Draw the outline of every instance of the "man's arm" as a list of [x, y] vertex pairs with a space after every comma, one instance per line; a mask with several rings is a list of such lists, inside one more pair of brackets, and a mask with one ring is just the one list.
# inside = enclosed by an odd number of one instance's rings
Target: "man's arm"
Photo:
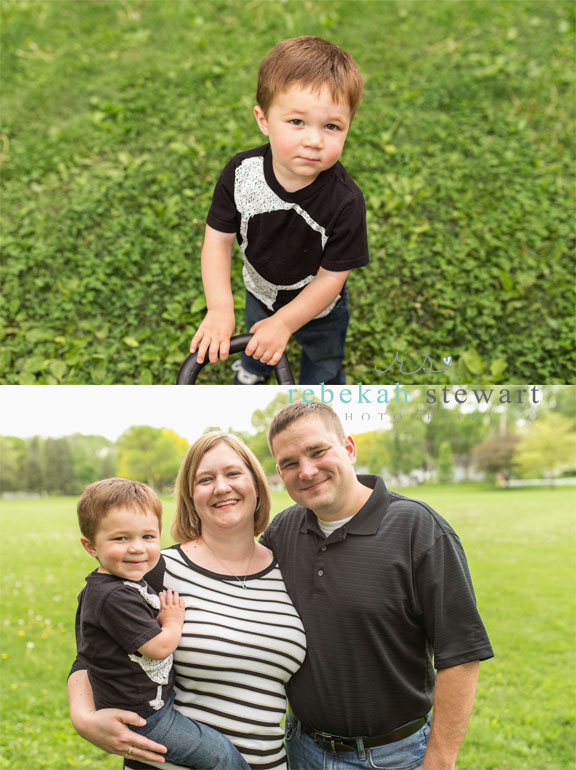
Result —
[[431, 731], [421, 770], [454, 770], [459, 750], [465, 734], [472, 710], [478, 676], [479, 662], [475, 661], [453, 667], [442, 669], [437, 672], [434, 690]]
[[229, 342], [235, 327], [234, 304], [231, 286], [231, 256], [236, 233], [225, 233], [216, 230], [207, 225], [201, 257], [202, 278], [206, 299], [207, 313], [191, 341], [190, 352], [194, 353], [198, 347], [197, 361], [202, 364], [207, 352], [211, 363], [227, 359], [229, 351]]
[[291, 335], [315, 317], [331, 303], [340, 293], [351, 270], [341, 271], [329, 271], [321, 267], [314, 278], [293, 300], [269, 317], [254, 324], [249, 331], [254, 334], [246, 348], [246, 354], [272, 366], [276, 365], [280, 359]]
[[135, 747], [131, 754], [135, 759], [150, 760], [160, 762], [165, 761], [162, 755], [167, 751], [165, 747], [131, 730], [128, 725], [143, 726], [147, 721], [134, 712], [117, 709], [95, 709], [91, 687], [87, 672], [84, 668], [73, 672], [68, 679], [68, 693], [71, 721], [79, 735], [101, 749], [112, 754], [124, 755], [131, 747]]

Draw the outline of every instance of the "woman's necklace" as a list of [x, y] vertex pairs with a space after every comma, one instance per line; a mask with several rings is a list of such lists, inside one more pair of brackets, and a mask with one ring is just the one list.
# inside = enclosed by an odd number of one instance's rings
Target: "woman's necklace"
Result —
[[[247, 588], [246, 582], [247, 576], [250, 572], [250, 568], [256, 548], [256, 544], [253, 542], [253, 548], [245, 571], [246, 573], [242, 581], [239, 576], [232, 574], [236, 579], [243, 589], [246, 590]], [[207, 540], [202, 539], [204, 544], [215, 560], [220, 566], [224, 568], [226, 574], [230, 574], [230, 568], [225, 565], [216, 555], [210, 547], [206, 541]]]

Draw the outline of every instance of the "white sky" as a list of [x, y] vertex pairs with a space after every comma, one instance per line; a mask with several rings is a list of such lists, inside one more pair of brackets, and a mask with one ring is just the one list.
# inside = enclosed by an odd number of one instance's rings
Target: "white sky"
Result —
[[[124, 430], [133, 425], [146, 425], [171, 429], [192, 442], [209, 426], [252, 432], [251, 417], [254, 410], [265, 408], [279, 392], [288, 392], [288, 386], [237, 387], [233, 386], [5, 386], [0, 387], [0, 435], [26, 437], [36, 435], [56, 437], [73, 433], [98, 434], [115, 441]], [[349, 433], [358, 433], [387, 426], [382, 420], [385, 404], [333, 404]], [[392, 398], [394, 386], [388, 386]]]

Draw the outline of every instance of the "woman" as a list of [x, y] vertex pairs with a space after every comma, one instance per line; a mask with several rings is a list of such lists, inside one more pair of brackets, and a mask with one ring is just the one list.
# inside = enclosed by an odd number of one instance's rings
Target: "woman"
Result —
[[[271, 552], [253, 539], [264, 530], [269, 520], [270, 498], [263, 470], [251, 451], [237, 437], [215, 431], [204, 435], [193, 444], [182, 463], [176, 483], [177, 511], [172, 533], [180, 544], [164, 550], [160, 564], [145, 578], [154, 589], [173, 588], [186, 600], [186, 616], [182, 638], [174, 656], [176, 675], [176, 708], [192, 718], [220, 729], [239, 750], [253, 769], [286, 769], [281, 722], [285, 712], [285, 683], [300, 666], [306, 653], [303, 626], [288, 596], [281, 575]], [[76, 668], [69, 680], [71, 715], [75, 728], [83, 737], [110, 753], [125, 755], [125, 770], [150, 767], [141, 761], [154, 759], [159, 746], [128, 729], [125, 725], [141, 723], [134, 713], [112, 709], [94, 711], [89, 683], [85, 671]]]

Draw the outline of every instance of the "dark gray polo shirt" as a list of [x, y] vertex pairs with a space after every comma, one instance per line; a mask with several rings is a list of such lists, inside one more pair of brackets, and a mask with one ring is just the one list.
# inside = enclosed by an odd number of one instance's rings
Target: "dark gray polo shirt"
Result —
[[378, 736], [426, 714], [431, 709], [435, 669], [439, 669], [493, 657], [493, 651], [477, 609], [467, 562], [460, 540], [448, 523], [426, 504], [388, 491], [383, 481], [377, 476], [359, 476], [360, 481], [374, 490], [367, 503], [349, 522], [325, 538], [312, 511], [296, 504], [274, 518], [260, 541], [272, 549], [280, 565], [287, 589], [304, 623], [308, 648], [303, 666], [288, 682], [288, 697], [293, 710], [305, 724], [328, 733], [345, 736]]

